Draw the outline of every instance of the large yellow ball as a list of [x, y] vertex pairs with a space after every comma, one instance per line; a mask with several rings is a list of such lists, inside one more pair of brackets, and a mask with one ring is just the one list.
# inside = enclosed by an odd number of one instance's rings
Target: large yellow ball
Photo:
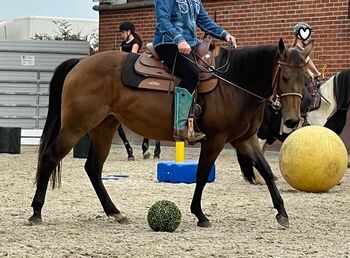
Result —
[[348, 160], [347, 150], [344, 144], [338, 135], [329, 129], [321, 126], [308, 126], [299, 129], [292, 133], [284, 142], [281, 147], [279, 159], [280, 170], [285, 180], [294, 188], [298, 190], [310, 192], [323, 192], [327, 191], [339, 183], [346, 171]]

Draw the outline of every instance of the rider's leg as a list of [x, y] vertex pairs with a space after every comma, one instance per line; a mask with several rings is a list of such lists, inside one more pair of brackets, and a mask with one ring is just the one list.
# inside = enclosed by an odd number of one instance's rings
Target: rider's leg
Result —
[[303, 121], [302, 125], [305, 126], [309, 125], [308, 121], [307, 120], [307, 113], [309, 110], [312, 103], [312, 97], [310, 93], [309, 92], [307, 87], [304, 87], [302, 93], [302, 99], [301, 106], [300, 110]]
[[[186, 124], [189, 114], [193, 99], [193, 93], [199, 81], [199, 73], [198, 69], [196, 65], [185, 58], [181, 54], [177, 54], [178, 50], [176, 45], [164, 44], [156, 47], [156, 51], [167, 67], [173, 70], [173, 65], [176, 57], [176, 62], [174, 70], [174, 74], [180, 77], [181, 81], [179, 85], [175, 89], [174, 132], [174, 138], [181, 140], [189, 141], [188, 136], [188, 129]], [[194, 134], [194, 141], [188, 143], [194, 143], [204, 138], [205, 136], [204, 134], [199, 132]]]

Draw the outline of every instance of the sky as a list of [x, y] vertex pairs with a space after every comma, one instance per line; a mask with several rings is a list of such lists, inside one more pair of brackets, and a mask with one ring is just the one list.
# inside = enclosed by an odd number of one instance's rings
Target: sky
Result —
[[98, 12], [93, 10], [92, 8], [94, 5], [98, 5], [98, 2], [93, 2], [93, 0], [5, 0], [1, 0], [0, 16], [0, 20], [6, 20], [14, 18], [18, 18], [30, 16], [49, 16], [73, 18], [98, 19]]

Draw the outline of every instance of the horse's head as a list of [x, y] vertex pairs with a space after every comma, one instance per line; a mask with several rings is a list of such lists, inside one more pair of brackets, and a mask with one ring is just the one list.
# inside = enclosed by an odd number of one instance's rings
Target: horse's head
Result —
[[284, 123], [285, 126], [289, 128], [296, 128], [298, 125], [301, 118], [300, 115], [300, 108], [302, 96], [301, 94], [308, 76], [308, 73], [305, 59], [310, 53], [313, 47], [313, 41], [310, 41], [303, 52], [293, 48], [287, 49], [284, 44], [282, 38], [279, 42], [279, 59], [277, 63], [276, 85], [274, 85], [276, 93], [280, 96], [281, 100], [282, 108], [281, 112]]

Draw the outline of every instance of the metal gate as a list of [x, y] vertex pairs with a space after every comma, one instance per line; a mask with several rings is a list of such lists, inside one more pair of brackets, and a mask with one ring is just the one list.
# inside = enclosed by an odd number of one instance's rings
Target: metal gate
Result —
[[[49, 83], [56, 67], [65, 60], [75, 57], [81, 58], [89, 55], [89, 46], [88, 42], [82, 41], [45, 41], [26, 40], [22, 41], [0, 41], [0, 127], [22, 127], [22, 144], [36, 144], [40, 135], [45, 122], [48, 105]], [[37, 139], [27, 139], [33, 137]]]

